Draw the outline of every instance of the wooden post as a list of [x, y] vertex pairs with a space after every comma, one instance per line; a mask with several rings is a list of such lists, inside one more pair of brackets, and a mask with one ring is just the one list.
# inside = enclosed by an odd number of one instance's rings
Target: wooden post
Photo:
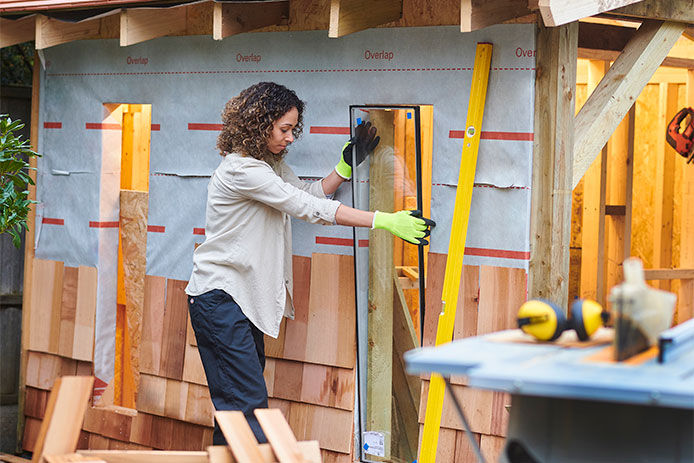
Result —
[[[386, 457], [389, 457], [392, 407], [393, 299], [393, 279], [395, 275], [393, 260], [393, 235], [383, 230], [371, 230], [369, 236], [368, 346], [366, 431], [383, 433], [385, 440]], [[378, 146], [370, 157], [370, 190], [369, 194], [370, 210], [392, 212], [394, 204], [393, 179], [394, 111], [370, 111], [372, 124], [378, 128], [381, 139]]]
[[[32, 204], [27, 220], [27, 227], [24, 240], [24, 268], [22, 306], [22, 326], [18, 399], [17, 446], [17, 451], [22, 452], [22, 439], [25, 421], [24, 417], [26, 370], [30, 337], [29, 331], [31, 312], [31, 290], [33, 279], [33, 267], [35, 255], [34, 245], [36, 208]], [[40, 60], [37, 52], [35, 52], [33, 63], [30, 135], [30, 141], [32, 149], [36, 150], [38, 146], [39, 136], [40, 83]], [[28, 185], [29, 199], [36, 200], [36, 185]], [[29, 161], [31, 167], [36, 169], [37, 163], [36, 157], [32, 157]], [[36, 170], [30, 170], [29, 175], [36, 182]]]
[[[581, 270], [580, 293], [582, 298], [589, 298], [604, 304], [605, 246], [605, 213], [607, 166], [607, 145], [601, 150], [601, 155], [594, 160], [584, 177], [581, 255]], [[609, 68], [609, 62], [598, 60], [589, 60], [587, 90], [589, 95], [593, 92], [602, 78]]]
[[625, 191], [625, 213], [624, 236], [624, 258], [631, 257], [631, 240], [632, 218], [633, 190], [634, 160], [635, 118], [635, 105], [629, 110], [627, 149], [627, 167]]
[[531, 229], [531, 257], [529, 267], [528, 297], [547, 297], [565, 309], [568, 301], [572, 184], [574, 133], [574, 114], [577, 58], [578, 24], [576, 22], [551, 29], [538, 24], [537, 41], [534, 141]]
[[[679, 268], [694, 268], [694, 164], [684, 165], [682, 172], [681, 228], [680, 237], [680, 257]], [[694, 317], [694, 279], [682, 280], [678, 300], [677, 322], [680, 323]], [[694, 69], [689, 69], [687, 74], [686, 93], [686, 101], [690, 104], [694, 104]]]
[[[677, 101], [678, 85], [671, 83], [660, 83], [659, 116], [660, 125], [656, 128], [656, 147], [657, 151], [655, 181], [654, 206], [654, 217], [653, 228], [654, 232], [653, 263], [653, 268], [669, 268], [673, 266], [672, 258], [675, 173], [675, 158], [677, 154], [670, 148], [665, 139], [665, 135], [667, 124], [677, 111]], [[670, 290], [671, 281], [664, 280], [657, 283], [661, 290]]]

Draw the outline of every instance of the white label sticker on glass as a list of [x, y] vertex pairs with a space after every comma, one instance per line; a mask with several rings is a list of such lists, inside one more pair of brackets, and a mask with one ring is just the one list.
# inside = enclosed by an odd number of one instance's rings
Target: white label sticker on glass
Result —
[[376, 456], [385, 457], [385, 441], [384, 434], [380, 432], [370, 431], [363, 433], [363, 447], [366, 453]]

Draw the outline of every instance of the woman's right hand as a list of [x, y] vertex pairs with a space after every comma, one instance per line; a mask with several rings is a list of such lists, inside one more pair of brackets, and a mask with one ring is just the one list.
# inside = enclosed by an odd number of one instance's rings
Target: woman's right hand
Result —
[[370, 122], [361, 122], [355, 129], [355, 136], [350, 139], [342, 148], [340, 161], [334, 170], [343, 178], [347, 179], [351, 178], [352, 172], [352, 147], [356, 147], [355, 157], [356, 165], [361, 164], [368, 154], [373, 151], [380, 141], [380, 136], [376, 136], [377, 131], [376, 127], [372, 126]]
[[387, 213], [379, 211], [375, 211], [372, 229], [383, 229], [404, 240], [417, 245], [425, 245], [429, 244], [425, 238], [430, 235], [431, 229], [437, 225], [433, 220], [421, 217], [421, 211], [416, 211], [403, 210], [393, 213]]

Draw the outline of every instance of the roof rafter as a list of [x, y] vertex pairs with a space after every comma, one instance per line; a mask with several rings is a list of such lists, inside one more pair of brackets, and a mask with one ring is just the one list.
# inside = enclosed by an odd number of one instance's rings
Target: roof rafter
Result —
[[330, 11], [330, 16], [329, 37], [336, 38], [373, 27], [386, 23], [399, 20], [402, 16], [403, 9], [402, 0], [331, 0]]
[[9, 46], [28, 41], [34, 40], [36, 15], [30, 15], [16, 20], [11, 20], [3, 18], [0, 18], [0, 48]]
[[272, 0], [274, 1], [254, 2], [215, 2], [214, 7], [214, 15], [213, 38], [219, 40], [232, 35], [246, 32], [268, 26], [286, 24], [289, 18], [289, 0]]
[[639, 2], [641, 0], [613, 0], [609, 1], [601, 0], [538, 0], [538, 6], [544, 22], [548, 26], [556, 26], [564, 24], [621, 7]]
[[509, 20], [529, 15], [533, 13], [528, 4], [528, 0], [461, 0], [461, 32], [468, 32], [480, 29]]

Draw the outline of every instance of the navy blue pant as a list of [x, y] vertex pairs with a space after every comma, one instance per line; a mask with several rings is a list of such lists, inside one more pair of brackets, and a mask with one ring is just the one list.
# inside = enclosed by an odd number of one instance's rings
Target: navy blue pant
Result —
[[[243, 313], [232, 297], [222, 290], [216, 289], [200, 295], [188, 297], [189, 310], [212, 401], [216, 410], [239, 410], [243, 412], [259, 442], [264, 444], [267, 440], [253, 412], [254, 408], [268, 408], [267, 391], [263, 375], [265, 361], [263, 333], [254, 326]], [[215, 421], [213, 445], [226, 445], [226, 441]]]

